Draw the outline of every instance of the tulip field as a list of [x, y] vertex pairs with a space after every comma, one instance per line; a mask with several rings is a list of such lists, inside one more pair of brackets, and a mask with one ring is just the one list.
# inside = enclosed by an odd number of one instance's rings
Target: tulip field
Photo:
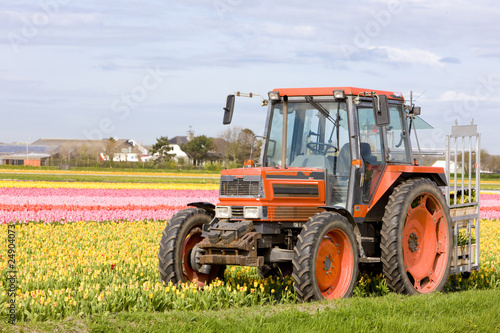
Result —
[[119, 183], [72, 183], [0, 181], [0, 223], [23, 222], [38, 222], [49, 223], [56, 222], [97, 221], [122, 221], [167, 220], [178, 210], [186, 207], [189, 202], [198, 201], [217, 202], [218, 185], [188, 184], [141, 184]]
[[[0, 252], [0, 305], [0, 317], [7, 318], [10, 301], [7, 278], [9, 270], [7, 248], [9, 226], [15, 225], [15, 252], [16, 276], [15, 307], [18, 321], [41, 321], [94, 314], [145, 311], [163, 311], [172, 309], [203, 310], [250, 306], [263, 304], [296, 303], [292, 278], [278, 279], [274, 278], [260, 279], [253, 268], [227, 267], [223, 281], [216, 281], [202, 290], [196, 283], [166, 286], [161, 283], [157, 267], [158, 243], [166, 223], [174, 213], [193, 201], [218, 202], [218, 184], [171, 184], [20, 181], [0, 181], [0, 237], [3, 248]], [[480, 288], [498, 288], [500, 284], [500, 194], [481, 194], [482, 205], [481, 238], [481, 270], [466, 278], [460, 275], [450, 276], [446, 291]], [[389, 292], [383, 276], [361, 273], [354, 293], [357, 297], [383, 295]]]

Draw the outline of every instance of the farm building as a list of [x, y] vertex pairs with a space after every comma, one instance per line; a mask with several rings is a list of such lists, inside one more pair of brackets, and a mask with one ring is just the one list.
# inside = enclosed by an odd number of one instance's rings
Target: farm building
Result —
[[42, 166], [47, 165], [48, 159], [56, 153], [57, 147], [47, 145], [33, 144], [0, 144], [0, 165], [19, 165]]

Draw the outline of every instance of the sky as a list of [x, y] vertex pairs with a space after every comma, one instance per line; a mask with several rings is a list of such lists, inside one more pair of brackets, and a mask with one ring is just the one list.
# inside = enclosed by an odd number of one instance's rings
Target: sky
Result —
[[[481, 134], [481, 146], [492, 154], [500, 154], [497, 136], [499, 131], [500, 69], [500, 3], [494, 1], [430, 0], [368, 0], [355, 2], [279, 0], [272, 1], [214, 0], [74, 1], [70, 0], [4, 1], [0, 8], [0, 142], [33, 142], [40, 138], [80, 139], [126, 138], [152, 145], [161, 136], [184, 136], [190, 128], [198, 135], [218, 136], [227, 128], [221, 124], [226, 95], [239, 91], [265, 95], [274, 88], [297, 87], [350, 86], [401, 92], [407, 99], [411, 90], [416, 104], [422, 107], [422, 117], [436, 129], [420, 135], [422, 147], [444, 147], [444, 137], [456, 120], [461, 125], [475, 122]], [[237, 98], [232, 125], [251, 129], [257, 134], [263, 134], [267, 109], [260, 106], [259, 98]]]

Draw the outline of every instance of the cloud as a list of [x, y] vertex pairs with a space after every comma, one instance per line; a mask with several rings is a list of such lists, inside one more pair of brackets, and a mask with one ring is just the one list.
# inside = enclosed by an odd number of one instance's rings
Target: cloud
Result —
[[412, 48], [407, 49], [385, 46], [352, 47], [349, 50], [349, 46], [341, 45], [341, 50], [348, 60], [355, 61], [375, 62], [380, 63], [380, 62], [392, 65], [406, 64], [419, 65], [423, 65], [435, 67], [443, 67], [445, 63], [451, 62], [456, 63], [457, 60], [450, 58], [444, 58], [430, 51], [422, 49]]
[[[454, 90], [449, 90], [443, 93], [437, 98], [436, 102], [467, 102], [476, 103], [481, 102], [496, 103], [500, 101], [500, 97], [499, 97], [494, 93], [489, 94], [487, 88], [481, 85], [477, 85], [475, 89], [471, 90], [470, 93], [462, 92]], [[497, 89], [492, 86], [488, 88], [494, 89], [493, 92], [496, 92]]]
[[22, 26], [30, 22], [32, 25], [37, 26], [53, 25], [57, 26], [70, 27], [78, 26], [81, 24], [91, 24], [99, 22], [99, 15], [96, 13], [83, 13], [53, 12], [53, 13], [42, 11], [14, 12], [15, 11], [4, 11], [0, 13], [0, 17], [9, 21], [9, 24], [15, 26]]
[[462, 63], [461, 62], [458, 58], [452, 57], [443, 57], [445, 58], [441, 58], [439, 61], [443, 63], [458, 64]]
[[463, 92], [459, 92], [452, 90], [448, 90], [442, 94], [438, 97], [438, 101], [445, 102], [449, 102], [466, 101], [474, 99], [475, 97], [471, 95], [467, 94]]
[[386, 53], [386, 60], [390, 62], [398, 63], [421, 64], [432, 66], [442, 67], [443, 65], [440, 61], [442, 58], [438, 55], [429, 51], [421, 49], [411, 48], [413, 49], [405, 49], [390, 47], [378, 47], [377, 49], [384, 50]]
[[264, 34], [274, 37], [281, 38], [286, 38], [297, 39], [313, 37], [316, 31], [315, 27], [308, 25], [295, 25], [285, 24], [270, 23], [263, 25], [262, 29]]

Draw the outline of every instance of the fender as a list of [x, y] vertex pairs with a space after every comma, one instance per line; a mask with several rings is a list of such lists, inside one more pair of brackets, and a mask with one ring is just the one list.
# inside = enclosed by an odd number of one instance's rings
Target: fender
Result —
[[207, 211], [212, 217], [212, 219], [215, 215], [215, 205], [209, 202], [190, 202], [192, 203], [187, 203], [187, 206], [190, 207], [194, 207], [203, 209]]
[[348, 221], [353, 227], [354, 228], [356, 227], [356, 223], [353, 217], [350, 212], [343, 207], [341, 206], [321, 206], [317, 208], [324, 209], [330, 212], [336, 212], [345, 217]]
[[374, 207], [384, 195], [388, 191], [402, 180], [417, 177], [422, 177], [431, 179], [439, 186], [446, 186], [447, 184], [445, 173], [443, 168], [439, 167], [414, 166], [408, 165], [389, 165], [384, 168], [383, 173], [377, 185], [377, 187], [370, 203], [369, 209]]

